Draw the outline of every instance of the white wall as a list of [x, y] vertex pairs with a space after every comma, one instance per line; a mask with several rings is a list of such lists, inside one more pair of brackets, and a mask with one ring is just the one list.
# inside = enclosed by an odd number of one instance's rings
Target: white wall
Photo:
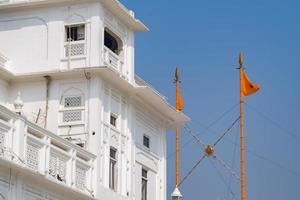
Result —
[[0, 78], [0, 104], [5, 105], [6, 105], [7, 101], [7, 95], [8, 83]]
[[[160, 119], [153, 113], [141, 105], [132, 100], [125, 94], [113, 87], [98, 76], [93, 76], [88, 81], [83, 74], [71, 78], [57, 79], [53, 78], [50, 83], [49, 94], [49, 105], [47, 129], [57, 134], [65, 133], [69, 126], [62, 127], [59, 119], [62, 97], [69, 89], [82, 92], [84, 99], [84, 122], [83, 126], [73, 126], [69, 134], [86, 132], [87, 135], [77, 136], [89, 142], [88, 143], [87, 149], [97, 155], [97, 160], [95, 182], [107, 188], [109, 187], [109, 153], [110, 147], [116, 148], [118, 152], [118, 193], [122, 196], [139, 196], [139, 183], [130, 181], [133, 180], [141, 179], [139, 166], [142, 166], [150, 170], [149, 177], [149, 194], [153, 194], [152, 200], [163, 200], [165, 195], [166, 181], [166, 164], [165, 160], [166, 156], [166, 133], [162, 125], [156, 120]], [[43, 116], [45, 112], [46, 82], [43, 78], [39, 81], [32, 81], [14, 82], [10, 84], [9, 91], [9, 96], [10, 108], [13, 109], [13, 102], [16, 98], [19, 91], [21, 92], [21, 97], [24, 103], [23, 112], [28, 119], [34, 121], [36, 118], [39, 108], [41, 108], [41, 119], [38, 123], [43, 127], [44, 125]], [[112, 112], [118, 116], [117, 127], [110, 126], [110, 113]], [[145, 134], [150, 137], [150, 150], [143, 146], [143, 135]], [[98, 187], [96, 195], [101, 196], [102, 194]]]
[[[124, 55], [124, 68], [123, 73], [129, 76], [129, 81], [133, 83], [134, 73], [134, 33], [120, 21], [102, 7], [100, 3], [92, 3], [78, 4], [72, 3], [72, 5], [66, 6], [60, 6], [58, 5], [45, 8], [27, 9], [19, 9], [18, 11], [0, 12], [0, 52], [7, 57], [10, 61], [7, 68], [15, 73], [26, 73], [62, 69], [96, 66], [102, 66], [104, 63], [103, 46], [104, 34], [104, 27], [107, 27], [122, 39]], [[67, 45], [65, 38], [65, 25], [73, 24], [84, 23], [86, 28], [85, 36], [86, 40], [84, 46], [85, 55], [75, 56], [70, 58], [65, 56], [65, 45]]]

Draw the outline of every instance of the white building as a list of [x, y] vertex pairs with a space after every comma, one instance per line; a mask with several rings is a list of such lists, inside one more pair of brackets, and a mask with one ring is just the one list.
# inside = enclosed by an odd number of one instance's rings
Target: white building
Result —
[[189, 121], [185, 115], [177, 111], [165, 101], [167, 100], [134, 73], [134, 32], [148, 32], [147, 27], [134, 17], [134, 13], [126, 8], [116, 0], [0, 0], [0, 200], [21, 200], [83, 200], [88, 199], [111, 200], [133, 199], [140, 200], [165, 200], [170, 195], [166, 193], [166, 131]]

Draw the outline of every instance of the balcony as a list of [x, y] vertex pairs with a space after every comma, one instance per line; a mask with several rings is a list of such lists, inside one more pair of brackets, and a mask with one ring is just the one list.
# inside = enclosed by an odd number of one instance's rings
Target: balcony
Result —
[[104, 64], [105, 64], [113, 68], [119, 72], [123, 78], [127, 80], [128, 79], [128, 75], [126, 71], [125, 72], [124, 64], [123, 60], [116, 54], [108, 48], [105, 45], [104, 48], [103, 54]]
[[0, 160], [10, 163], [10, 166], [18, 167], [26, 170], [33, 175], [35, 174], [42, 175], [43, 179], [47, 180], [55, 184], [63, 186], [70, 189], [70, 191], [75, 191], [88, 197], [92, 197], [94, 194], [94, 186], [93, 182], [94, 166], [96, 156], [79, 147], [44, 129], [29, 121], [25, 118], [16, 114], [15, 113], [0, 105]]

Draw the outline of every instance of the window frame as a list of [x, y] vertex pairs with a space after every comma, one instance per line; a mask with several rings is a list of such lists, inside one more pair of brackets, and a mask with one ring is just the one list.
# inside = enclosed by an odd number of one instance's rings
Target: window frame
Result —
[[[85, 102], [84, 96], [81, 94], [69, 94], [71, 95], [65, 94], [67, 95], [63, 95], [61, 106], [61, 107], [60, 111], [62, 112], [61, 119], [62, 120], [60, 120], [62, 124], [72, 124], [83, 123], [84, 121], [84, 117], [85, 105], [83, 104], [85, 104], [84, 100]], [[69, 111], [70, 112], [74, 111], [75, 113], [76, 111], [81, 112], [81, 119], [76, 121], [64, 121], [64, 113]], [[67, 98], [69, 98], [70, 97], [80, 97], [81, 99], [81, 105], [79, 106], [70, 106], [66, 107], [65, 104]]]
[[[65, 24], [64, 27], [64, 42], [71, 42], [86, 41], [86, 23], [76, 23], [74, 24]], [[78, 27], [76, 28], [80, 27], [83, 26], [84, 28], [84, 39], [69, 40], [69, 38], [67, 38], [71, 35], [68, 35], [68, 29], [69, 29], [73, 28]], [[77, 29], [77, 33], [76, 37], [78, 37], [78, 29]]]
[[[103, 46], [108, 49], [112, 52], [117, 56], [120, 57], [124, 49], [124, 43], [122, 39], [122, 37], [121, 37], [109, 28], [110, 27], [105, 26], [103, 33]], [[115, 50], [110, 48], [109, 46], [105, 45], [106, 41], [105, 43], [106, 38], [106, 34], [107, 34], [114, 40], [115, 40], [117, 47], [117, 49]]]
[[[64, 59], [71, 58], [82, 58], [86, 57], [87, 51], [87, 36], [88, 38], [87, 29], [87, 23], [85, 22], [77, 22], [79, 23], [64, 24], [63, 37], [63, 42], [64, 46], [63, 57]], [[82, 40], [68, 40], [68, 36], [67, 31], [69, 27], [81, 27], [79, 26], [84, 26], [84, 39]], [[72, 53], [68, 53], [66, 52], [70, 50], [67, 48], [72, 48], [73, 45], [83, 45], [82, 53], [80, 54], [78, 54], [72, 55]], [[71, 49], [70, 51], [72, 51]]]
[[[150, 171], [144, 168], [142, 168], [141, 179], [142, 180], [141, 187], [141, 200], [147, 200], [148, 192], [148, 171]], [[145, 177], [144, 175], [144, 171], [146, 175]], [[145, 187], [144, 185], [145, 183]]]
[[[118, 127], [118, 120], [119, 116], [116, 114], [112, 112], [110, 112], [109, 124], [113, 127], [116, 128]], [[114, 125], [112, 122], [112, 118], [114, 118]]]
[[[151, 137], [149, 135], [143, 134], [143, 145], [145, 148], [150, 149], [151, 145], [150, 142], [151, 144]], [[148, 147], [145, 143], [145, 138], [149, 139], [148, 140]]]
[[[118, 152], [116, 148], [112, 147], [110, 147], [109, 156], [109, 188], [114, 191], [117, 192], [118, 176], [118, 166], [117, 168], [118, 161], [117, 156], [118, 158]], [[111, 152], [114, 151], [114, 157], [111, 156]]]

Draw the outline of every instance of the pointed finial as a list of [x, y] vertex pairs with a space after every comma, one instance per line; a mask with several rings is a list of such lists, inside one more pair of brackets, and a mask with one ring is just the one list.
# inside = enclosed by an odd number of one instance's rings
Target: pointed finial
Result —
[[22, 108], [24, 104], [21, 98], [21, 92], [18, 92], [16, 100], [14, 101], [14, 105], [16, 113], [20, 115], [22, 114]]
[[172, 194], [171, 193], [172, 200], [182, 200], [183, 197], [180, 192], [178, 188], [176, 187]]
[[180, 68], [176, 67], [175, 76], [175, 81], [179, 81], [180, 73], [179, 69]]
[[240, 66], [242, 66], [244, 61], [244, 58], [242, 53], [240, 53], [239, 56], [239, 62]]

